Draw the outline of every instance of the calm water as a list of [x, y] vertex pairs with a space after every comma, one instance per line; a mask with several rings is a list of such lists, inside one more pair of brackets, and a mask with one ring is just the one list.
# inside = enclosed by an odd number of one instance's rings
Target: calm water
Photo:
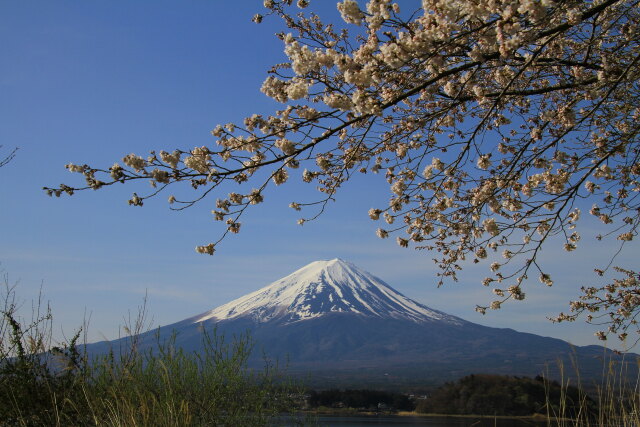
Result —
[[[535, 422], [520, 420], [499, 419], [495, 420], [491, 419], [458, 418], [448, 417], [420, 417], [398, 416], [321, 416], [311, 420], [311, 425], [326, 427], [366, 427], [381, 426], [401, 427], [405, 426], [410, 427], [419, 426], [440, 427], [522, 427], [529, 426], [542, 427], [547, 425], [543, 422]], [[293, 421], [291, 424], [286, 424], [292, 426], [296, 425]]]

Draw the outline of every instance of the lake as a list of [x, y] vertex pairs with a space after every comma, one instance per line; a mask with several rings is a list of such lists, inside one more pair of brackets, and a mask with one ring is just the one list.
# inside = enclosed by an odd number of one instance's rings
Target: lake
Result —
[[[453, 417], [424, 417], [402, 416], [344, 416], [322, 415], [312, 420], [311, 425], [315, 425], [325, 427], [363, 427], [382, 426], [401, 427], [405, 426], [410, 427], [417, 426], [440, 427], [521, 427], [530, 426], [541, 427], [546, 426], [546, 422], [534, 422], [529, 420], [511, 419], [469, 418]], [[295, 423], [285, 425], [296, 425]]]

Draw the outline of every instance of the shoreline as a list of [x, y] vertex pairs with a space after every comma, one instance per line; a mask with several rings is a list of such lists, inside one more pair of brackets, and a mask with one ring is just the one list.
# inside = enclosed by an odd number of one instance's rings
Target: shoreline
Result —
[[396, 412], [384, 411], [377, 412], [371, 411], [361, 411], [351, 408], [338, 409], [340, 408], [325, 408], [327, 409], [306, 410], [300, 411], [307, 414], [337, 416], [362, 416], [366, 417], [385, 416], [411, 417], [420, 418], [467, 418], [490, 419], [520, 420], [524, 421], [545, 422], [552, 419], [543, 414], [534, 414], [525, 416], [507, 415], [485, 415], [463, 414], [420, 413], [413, 411], [400, 411]]

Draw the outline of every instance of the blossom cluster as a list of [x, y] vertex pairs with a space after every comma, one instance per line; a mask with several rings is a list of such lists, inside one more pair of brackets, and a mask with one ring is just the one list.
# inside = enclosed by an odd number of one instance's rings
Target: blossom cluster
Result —
[[[261, 202], [266, 185], [279, 186], [292, 179], [315, 184], [320, 196], [311, 203], [291, 202], [295, 211], [318, 208], [298, 223], [316, 218], [353, 174], [383, 174], [388, 186], [389, 204], [369, 209], [369, 218], [387, 223], [375, 232], [381, 239], [396, 234], [398, 246], [431, 250], [440, 269], [440, 283], [455, 279], [467, 261], [487, 263], [489, 273], [481, 283], [494, 289], [500, 299], [477, 308], [479, 312], [500, 308], [507, 299], [522, 300], [529, 275], [550, 287], [554, 281], [537, 261], [541, 248], [558, 240], [566, 252], [579, 247], [580, 198], [594, 204], [589, 213], [612, 227], [614, 237], [623, 244], [636, 238], [640, 221], [640, 101], [640, 9], [630, 0], [601, 0], [593, 2], [574, 0], [423, 0], [413, 11], [388, 0], [341, 0], [336, 6], [345, 25], [323, 23], [319, 16], [306, 12], [312, 2], [293, 0], [265, 0], [266, 14], [282, 17], [288, 29], [279, 34], [287, 61], [272, 67], [260, 91], [284, 106], [269, 116], [251, 114], [240, 123], [214, 126], [211, 145], [142, 156], [130, 154], [108, 170], [69, 164], [68, 170], [84, 175], [87, 186], [47, 188], [53, 196], [85, 188], [97, 189], [114, 183], [146, 179], [153, 183], [152, 193], [129, 200], [135, 206], [173, 184], [185, 182], [201, 193], [190, 200], [168, 199], [175, 210], [193, 205], [215, 190], [219, 196], [213, 218], [227, 223], [222, 236], [240, 231], [239, 219], [247, 207]], [[232, 191], [222, 198], [224, 186], [251, 186], [259, 188]], [[198, 246], [196, 251], [213, 255], [215, 244]]]

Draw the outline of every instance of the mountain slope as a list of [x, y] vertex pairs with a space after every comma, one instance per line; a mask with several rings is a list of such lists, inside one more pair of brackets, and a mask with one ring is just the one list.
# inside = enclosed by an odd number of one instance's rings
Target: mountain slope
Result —
[[406, 319], [418, 322], [425, 321], [442, 321], [455, 324], [463, 320], [429, 308], [406, 297], [392, 288], [381, 280], [345, 261], [337, 258], [329, 261], [316, 261], [261, 289], [219, 307], [198, 317], [197, 322], [208, 320], [222, 321], [247, 316], [256, 322], [261, 323], [277, 320], [286, 323], [310, 319], [333, 313], [349, 313], [380, 318]]
[[[481, 326], [430, 308], [406, 297], [376, 277], [343, 260], [335, 259], [328, 261], [316, 261], [261, 289], [202, 314], [142, 335], [138, 344], [141, 349], [156, 346], [158, 333], [161, 342], [177, 333], [174, 344], [192, 352], [201, 349], [203, 330], [214, 330], [227, 336], [249, 331], [256, 344], [252, 363], [263, 364], [262, 355], [288, 363], [289, 372], [317, 378], [320, 383], [360, 385], [384, 385], [390, 374], [396, 383], [413, 384], [451, 380], [470, 373], [494, 373], [518, 375], [558, 374], [559, 362], [566, 368], [578, 363], [582, 379], [597, 378], [603, 369], [603, 358], [615, 359], [619, 357], [599, 346], [573, 347], [565, 341], [510, 330]], [[104, 352], [113, 344], [121, 343], [99, 343], [88, 346], [91, 352]]]

